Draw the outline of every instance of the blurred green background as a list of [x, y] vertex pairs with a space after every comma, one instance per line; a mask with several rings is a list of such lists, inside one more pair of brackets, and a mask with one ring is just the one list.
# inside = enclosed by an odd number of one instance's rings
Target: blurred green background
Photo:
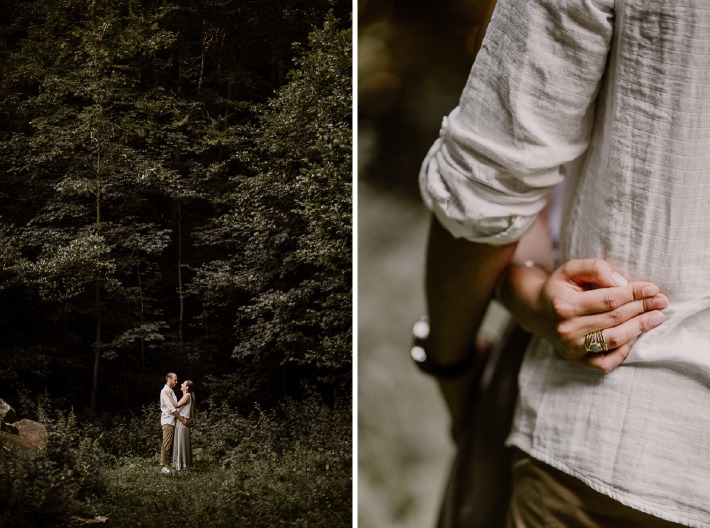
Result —
[[437, 136], [441, 121], [456, 105], [472, 64], [474, 44], [488, 3], [477, 0], [443, 0], [437, 3], [418, 0], [359, 0], [358, 7], [359, 30], [358, 41], [358, 433], [358, 525], [362, 528], [403, 527], [431, 527], [435, 524], [448, 470], [454, 451], [448, 435], [449, 424], [446, 409], [433, 380], [419, 373], [409, 358], [411, 325], [424, 311], [423, 282], [424, 251], [429, 217], [421, 204], [418, 193], [417, 176], [422, 159]]

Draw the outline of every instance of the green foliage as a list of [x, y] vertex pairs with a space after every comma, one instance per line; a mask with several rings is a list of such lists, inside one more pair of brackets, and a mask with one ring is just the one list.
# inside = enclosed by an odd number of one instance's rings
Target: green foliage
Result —
[[[225, 482], [228, 494], [250, 505], [241, 518], [247, 526], [252, 519], [262, 519], [260, 526], [349, 526], [352, 503], [350, 499], [352, 482], [350, 478], [352, 462], [351, 448], [352, 438], [350, 413], [348, 402], [340, 401], [331, 409], [313, 397], [305, 402], [286, 401], [279, 411], [258, 412], [258, 420], [240, 446], [223, 461], [227, 469]], [[259, 500], [268, 496], [270, 500]]]
[[108, 455], [119, 461], [126, 458], [145, 457], [147, 453], [155, 451], [159, 441], [159, 424], [156, 418], [160, 416], [160, 410], [158, 402], [153, 404], [144, 406], [139, 414], [122, 415], [114, 417], [105, 415], [97, 422], [89, 422], [86, 427], [92, 436], [98, 439], [101, 449]]
[[53, 410], [46, 396], [34, 410], [50, 432], [47, 456], [33, 461], [3, 455], [0, 459], [0, 527], [67, 526], [71, 518], [105, 516], [116, 527], [163, 526], [167, 515], [188, 527], [203, 528], [237, 526], [341, 527], [350, 525], [352, 506], [352, 450], [350, 398], [341, 398], [333, 405], [327, 405], [318, 397], [312, 396], [304, 402], [287, 401], [279, 411], [260, 411], [247, 418], [228, 406], [204, 406], [192, 424], [193, 465], [191, 469], [167, 475], [160, 473], [158, 459], [161, 432], [157, 405], [145, 406], [140, 414], [127, 417], [105, 416], [80, 422], [72, 411]]
[[36, 526], [62, 526], [71, 513], [71, 505], [66, 499], [74, 495], [70, 487], [61, 481], [61, 473], [49, 459], [30, 460], [3, 455], [0, 459], [0, 528], [28, 528]]
[[102, 475], [97, 469], [110, 463], [111, 459], [99, 448], [97, 439], [89, 437], [80, 428], [73, 412], [52, 412], [40, 407], [39, 412], [41, 420], [48, 429], [47, 455], [33, 460], [4, 453], [0, 458], [0, 527], [17, 528], [41, 526], [66, 526], [69, 517], [82, 513], [90, 502], [105, 491]]
[[[48, 389], [81, 408], [91, 399], [93, 410], [138, 410], [154, 393], [167, 368], [201, 382], [209, 401], [229, 400], [233, 405], [276, 405], [287, 395], [299, 395], [301, 380], [316, 382], [325, 395], [350, 377], [351, 358], [352, 206], [351, 106], [352, 34], [345, 21], [351, 4], [342, 0], [239, 2], [46, 0], [12, 3], [0, 22], [0, 256], [0, 325], [5, 329], [0, 382], [8, 399]], [[37, 366], [25, 365], [28, 354], [38, 359]], [[227, 381], [230, 391], [215, 390]]]
[[351, 69], [352, 31], [338, 29], [337, 21], [329, 17], [322, 28], [311, 33], [308, 50], [302, 50], [290, 83], [280, 90], [277, 98], [273, 100], [263, 118], [261, 136], [258, 143], [269, 155], [267, 174], [280, 185], [288, 186], [283, 191], [293, 198], [290, 222], [299, 227], [294, 245], [283, 258], [286, 269], [292, 271], [298, 285], [276, 297], [269, 290], [263, 294], [265, 303], [273, 311], [284, 312], [291, 323], [283, 325], [293, 337], [285, 343], [285, 360], [335, 369], [349, 364], [351, 344], [350, 340], [352, 236], [351, 223], [352, 219], [351, 94], [350, 75]]
[[[351, 362], [352, 201], [351, 108], [352, 31], [342, 28], [333, 16], [328, 15], [322, 28], [311, 32], [307, 46], [297, 46], [296, 68], [247, 133], [254, 137], [255, 148], [238, 151], [234, 159], [252, 168], [252, 172], [232, 178], [235, 189], [226, 200], [232, 207], [200, 234], [200, 242], [210, 246], [227, 243], [234, 249], [231, 258], [207, 263], [198, 270], [193, 285], [203, 296], [207, 317], [227, 306], [234, 306], [236, 313], [235, 327], [240, 338], [234, 347], [234, 356], [240, 363], [262, 371], [262, 380], [257, 376], [247, 380], [255, 386], [264, 385], [263, 374], [275, 378], [293, 367], [314, 370], [322, 381], [337, 381], [349, 375]], [[242, 301], [229, 305], [229, 298]]]

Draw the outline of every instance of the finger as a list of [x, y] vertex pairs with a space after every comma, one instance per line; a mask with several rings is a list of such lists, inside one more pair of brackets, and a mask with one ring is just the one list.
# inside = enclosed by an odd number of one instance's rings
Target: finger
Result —
[[577, 318], [575, 322], [579, 327], [579, 332], [584, 335], [590, 332], [598, 329], [611, 328], [617, 327], [644, 313], [656, 310], [663, 310], [668, 307], [669, 303], [667, 297], [663, 294], [659, 294], [653, 297], [629, 302], [609, 311], [603, 311], [599, 313], [588, 314]]
[[[659, 288], [655, 284], [647, 282], [634, 282], [625, 287], [611, 287], [592, 290], [576, 293], [575, 303], [577, 315], [587, 315], [614, 311], [619, 308], [636, 300], [650, 299], [648, 303], [643, 303], [641, 311], [648, 311], [644, 307], [652, 309], [664, 309], [667, 305], [662, 308], [655, 308], [656, 304], [661, 304], [661, 300], [655, 301], [650, 301], [659, 295]], [[610, 325], [603, 325], [602, 328]]]
[[594, 284], [603, 287], [623, 287], [628, 285], [628, 280], [615, 270], [612, 267], [609, 263], [602, 259], [580, 259], [578, 260], [572, 260], [563, 265], [563, 271], [571, 280], [579, 285]]
[[615, 327], [604, 330], [603, 332], [608, 348], [613, 349], [631, 341], [647, 331], [662, 324], [665, 319], [665, 315], [659, 311], [655, 310], [637, 316], [622, 324]]
[[666, 294], [662, 293], [653, 297], [646, 298], [641, 300], [644, 305], [644, 311], [649, 312], [653, 310], [663, 310], [669, 306], [669, 300]]
[[595, 370], [605, 373], [610, 372], [624, 362], [628, 355], [635, 340], [606, 353], [601, 353], [597, 354], [589, 353], [581, 358], [580, 363]]
[[[665, 315], [657, 310], [641, 314], [616, 327], [608, 328], [602, 330], [602, 335], [608, 350], [611, 351], [617, 348], [629, 345], [643, 333], [662, 324], [665, 319]], [[583, 337], [581, 343], [581, 348], [584, 349], [584, 339]]]

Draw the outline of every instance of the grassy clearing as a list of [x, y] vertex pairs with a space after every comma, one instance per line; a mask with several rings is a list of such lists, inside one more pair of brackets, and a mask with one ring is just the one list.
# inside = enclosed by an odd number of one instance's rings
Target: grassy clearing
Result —
[[41, 409], [39, 418], [49, 427], [50, 437], [47, 457], [34, 461], [0, 458], [0, 527], [70, 526], [75, 518], [108, 517], [111, 527], [154, 527], [175, 523], [187, 527], [342, 527], [352, 525], [352, 467], [351, 416], [349, 399], [327, 405], [314, 396], [306, 402], [286, 402], [278, 412], [260, 412], [246, 418], [225, 407], [200, 412], [193, 429], [194, 467], [188, 470], [165, 475], [160, 472], [157, 453], [160, 439], [157, 406], [147, 407], [141, 416], [111, 420], [111, 425], [99, 422], [81, 422], [70, 412]]
[[214, 465], [196, 464], [193, 469], [166, 475], [160, 474], [154, 461], [143, 459], [126, 459], [116, 467], [103, 471], [107, 489], [92, 508], [93, 512], [110, 518], [111, 526], [122, 527], [147, 527], [164, 525], [167, 519], [187, 527], [220, 526], [350, 526], [350, 510], [347, 502], [338, 509], [333, 492], [350, 493], [347, 480], [334, 489], [330, 486], [332, 479], [325, 468], [304, 469], [296, 467], [283, 460], [256, 461], [247, 469], [237, 472]]

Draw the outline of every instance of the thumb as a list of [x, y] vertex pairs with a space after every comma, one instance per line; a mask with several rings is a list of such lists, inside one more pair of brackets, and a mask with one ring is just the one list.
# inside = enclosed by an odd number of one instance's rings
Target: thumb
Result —
[[601, 287], [618, 287], [628, 285], [628, 280], [617, 271], [606, 261], [602, 259], [582, 259], [578, 260], [572, 260], [565, 264], [565, 272], [568, 278], [579, 285], [592, 284]]

